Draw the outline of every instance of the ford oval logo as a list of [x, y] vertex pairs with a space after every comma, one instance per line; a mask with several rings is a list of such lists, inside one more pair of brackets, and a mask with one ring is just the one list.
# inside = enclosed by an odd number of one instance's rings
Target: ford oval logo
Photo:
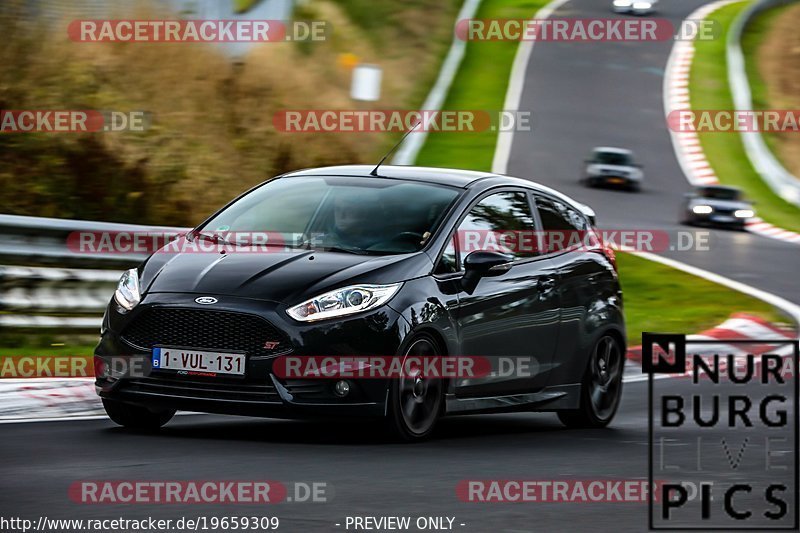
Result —
[[203, 296], [205, 297], [199, 297], [195, 299], [195, 302], [202, 305], [209, 305], [214, 304], [218, 302], [218, 298], [207, 296]]

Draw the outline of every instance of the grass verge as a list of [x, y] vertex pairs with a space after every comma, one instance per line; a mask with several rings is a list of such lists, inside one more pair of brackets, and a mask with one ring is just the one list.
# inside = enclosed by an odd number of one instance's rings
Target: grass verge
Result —
[[[757, 204], [756, 208], [758, 215], [766, 221], [789, 230], [800, 231], [800, 209], [776, 195], [761, 178], [748, 159], [740, 135], [732, 133], [703, 132], [698, 135], [706, 156], [720, 181], [725, 184], [741, 187]], [[691, 107], [696, 110], [716, 110], [733, 109], [734, 106], [727, 78], [727, 70], [725, 36], [732, 22], [745, 6], [744, 1], [721, 8], [712, 15], [723, 27], [723, 35], [718, 39], [696, 42], [689, 83]], [[764, 29], [763, 25], [752, 26], [745, 40], [745, 48], [751, 51], [748, 60], [752, 62], [753, 47], [758, 41], [757, 34]], [[754, 70], [750, 70], [751, 85], [756, 93], [756, 101], [763, 96], [763, 83], [753, 81]]]
[[22, 355], [65, 356], [82, 356], [93, 355], [95, 345], [73, 344], [66, 343], [62, 346], [23, 346], [18, 348], [12, 347], [0, 347], [0, 357], [5, 357]]
[[[474, 110], [499, 111], [503, 108], [507, 85], [519, 42], [499, 40], [494, 41], [471, 41], [467, 43], [466, 53], [443, 106], [446, 110]], [[415, 164], [430, 166], [447, 166], [468, 169], [490, 171], [497, 137], [497, 132], [488, 131], [469, 133], [451, 132], [430, 134]], [[484, 0], [474, 18], [481, 19], [522, 19], [531, 18], [537, 10], [546, 4], [548, 0]]]
[[625, 312], [628, 331], [628, 346], [641, 345], [641, 331], [652, 331], [694, 333], [709, 329], [721, 323], [735, 311], [745, 311], [773, 322], [787, 322], [788, 318], [770, 305], [753, 297], [667, 266], [627, 253], [617, 253], [617, 259], [624, 297]]

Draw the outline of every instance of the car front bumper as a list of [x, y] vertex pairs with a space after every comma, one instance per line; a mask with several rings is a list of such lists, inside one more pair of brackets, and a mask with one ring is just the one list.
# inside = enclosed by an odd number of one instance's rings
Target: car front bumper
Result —
[[604, 174], [589, 174], [586, 178], [587, 182], [592, 185], [603, 185], [625, 187], [639, 186], [642, 180], [643, 179], [628, 175]]
[[[196, 294], [153, 294], [147, 296], [128, 316], [117, 313], [113, 302], [106, 314], [101, 340], [95, 350], [96, 368], [101, 369], [95, 383], [100, 398], [145, 406], [149, 408], [282, 418], [298, 418], [324, 415], [339, 416], [381, 416], [385, 415], [388, 379], [349, 379], [351, 392], [342, 398], [334, 392], [333, 385], [338, 379], [299, 376], [288, 379], [276, 376], [273, 367], [279, 356], [395, 356], [409, 327], [404, 318], [387, 306], [349, 317], [306, 324], [294, 321], [284, 314], [279, 304], [242, 298], [221, 297], [213, 312], [227, 312], [258, 316], [282, 332], [286, 341], [274, 355], [248, 355], [244, 377], [219, 374], [215, 376], [191, 375], [157, 369], [152, 367], [152, 349], [131, 343], [126, 334], [127, 328], [150, 309], [208, 310], [194, 301]], [[188, 345], [181, 348], [200, 350], [213, 347]]]

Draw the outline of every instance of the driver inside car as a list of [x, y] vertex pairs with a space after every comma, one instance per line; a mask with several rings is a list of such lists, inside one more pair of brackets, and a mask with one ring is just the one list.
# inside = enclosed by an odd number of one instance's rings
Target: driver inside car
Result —
[[323, 238], [323, 247], [366, 250], [382, 241], [386, 237], [381, 235], [381, 230], [383, 221], [374, 219], [375, 209], [375, 204], [379, 202], [376, 194], [373, 199], [362, 195], [356, 196], [345, 194], [339, 194], [334, 198], [333, 207], [333, 223], [331, 229]]

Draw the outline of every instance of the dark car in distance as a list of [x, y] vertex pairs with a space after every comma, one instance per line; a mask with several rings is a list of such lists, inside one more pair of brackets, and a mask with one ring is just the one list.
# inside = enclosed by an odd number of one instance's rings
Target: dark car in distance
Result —
[[743, 191], [735, 187], [718, 185], [710, 185], [696, 188], [695, 192], [686, 194], [681, 216], [683, 224], [694, 225], [710, 225], [744, 230], [747, 222], [755, 216], [752, 202], [745, 199]]
[[[504, 246], [501, 251], [466, 245], [463, 236], [583, 234], [593, 231], [591, 210], [558, 192], [526, 180], [480, 172], [402, 166], [343, 166], [296, 171], [267, 181], [240, 196], [183, 237], [180, 244], [232, 244], [216, 253], [192, 253], [190, 245], [177, 252], [156, 251], [140, 267], [125, 272], [104, 316], [101, 339], [95, 351], [96, 388], [112, 421], [131, 428], [154, 429], [166, 423], [178, 410], [269, 417], [363, 416], [381, 420], [405, 441], [429, 437], [440, 417], [461, 414], [516, 411], [555, 411], [568, 427], [603, 427], [612, 420], [620, 400], [626, 339], [621, 294], [613, 254], [601, 246]], [[348, 379], [285, 375], [275, 369], [288, 358], [375, 356], [399, 358], [481, 356], [490, 366], [484, 374], [436, 376], [410, 372], [399, 377]], [[247, 253], [254, 243], [230, 236], [265, 231], [273, 241], [264, 253]], [[528, 362], [509, 371], [502, 361]], [[141, 363], [121, 367], [118, 360]]]

